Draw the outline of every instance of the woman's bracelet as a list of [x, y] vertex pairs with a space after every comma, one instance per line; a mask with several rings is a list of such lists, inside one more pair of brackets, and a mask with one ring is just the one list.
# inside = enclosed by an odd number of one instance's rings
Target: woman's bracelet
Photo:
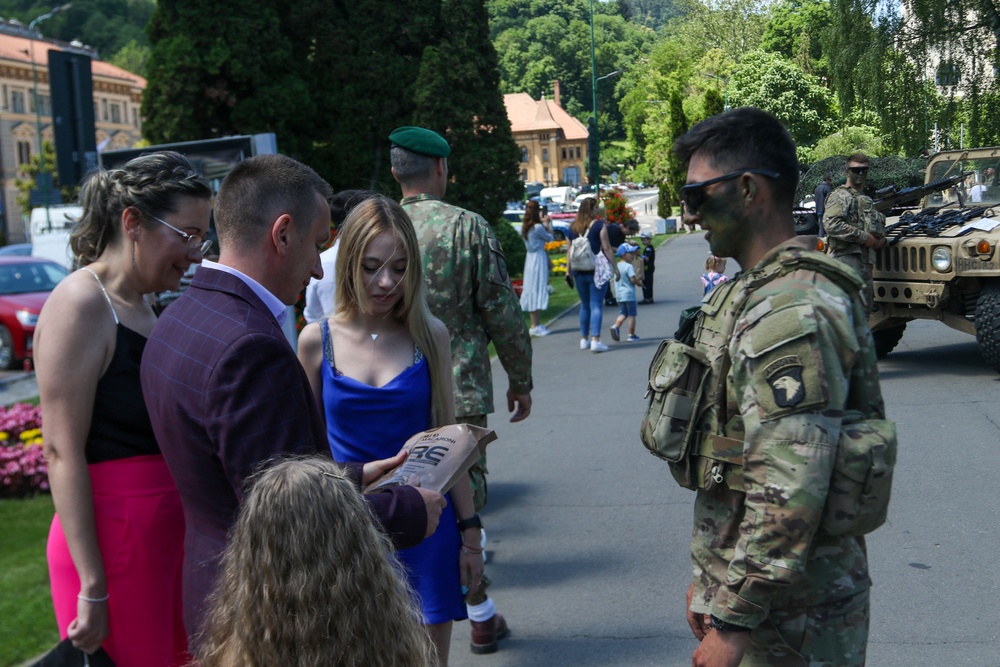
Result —
[[467, 545], [463, 543], [461, 546], [461, 550], [466, 553], [472, 555], [482, 554], [484, 550], [480, 547], [476, 546]]
[[78, 599], [85, 602], [92, 603], [98, 603], [107, 602], [109, 599], [109, 594], [105, 594], [105, 596], [97, 598], [93, 598], [85, 596], [82, 594], [78, 594]]

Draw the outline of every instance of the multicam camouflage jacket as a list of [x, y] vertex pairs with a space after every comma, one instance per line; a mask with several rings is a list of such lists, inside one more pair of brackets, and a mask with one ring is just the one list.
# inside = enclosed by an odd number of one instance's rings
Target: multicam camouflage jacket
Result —
[[518, 299], [511, 285], [500, 245], [486, 220], [477, 214], [445, 203], [427, 194], [404, 197], [402, 205], [413, 222], [421, 248], [428, 303], [432, 313], [446, 325], [451, 337], [451, 349], [454, 373], [456, 416], [485, 415], [494, 412], [493, 394], [488, 345], [492, 340], [502, 365], [508, 375], [510, 388], [521, 395], [532, 390], [531, 362], [532, 347]]
[[832, 255], [860, 254], [867, 263], [871, 264], [875, 262], [875, 249], [863, 247], [869, 233], [878, 238], [885, 237], [885, 216], [874, 209], [874, 205], [872, 199], [842, 183], [829, 195], [826, 201], [823, 226], [826, 231], [829, 251]]
[[[860, 284], [856, 276], [840, 267], [817, 272], [815, 262], [840, 266], [801, 240], [790, 240], [771, 250], [755, 267], [713, 291], [704, 299], [694, 345], [712, 362], [708, 385], [714, 407], [702, 415], [700, 429], [742, 443], [742, 467], [723, 466], [697, 493], [691, 551], [694, 571], [693, 612], [711, 613], [725, 621], [753, 629], [767, 617], [769, 610], [828, 604], [870, 587], [863, 538], [824, 535], [819, 530], [845, 409], [849, 405], [872, 417], [884, 414], [872, 339], [861, 306], [852, 294]], [[840, 271], [843, 280], [828, 277]]]

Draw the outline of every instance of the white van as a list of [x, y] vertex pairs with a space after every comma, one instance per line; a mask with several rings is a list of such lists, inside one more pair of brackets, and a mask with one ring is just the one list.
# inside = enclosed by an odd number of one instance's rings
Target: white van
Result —
[[32, 256], [48, 259], [72, 270], [73, 260], [69, 244], [69, 237], [77, 221], [83, 214], [83, 207], [72, 205], [50, 206], [47, 215], [45, 207], [34, 208], [31, 213], [30, 223], [32, 250]]
[[542, 197], [547, 197], [560, 204], [565, 206], [572, 202], [577, 193], [577, 189], [571, 186], [562, 186], [558, 187], [542, 188], [540, 195]]

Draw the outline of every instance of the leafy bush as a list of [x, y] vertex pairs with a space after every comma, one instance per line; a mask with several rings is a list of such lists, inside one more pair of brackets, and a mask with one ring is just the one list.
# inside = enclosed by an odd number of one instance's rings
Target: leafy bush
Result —
[[41, 414], [39, 407], [21, 403], [5, 408], [0, 408], [0, 498], [18, 498], [49, 490], [47, 468], [42, 449]]
[[523, 274], [526, 255], [526, 247], [523, 239], [507, 220], [502, 219], [492, 224], [493, 231], [499, 241], [506, 260], [507, 270], [512, 278], [519, 277]]

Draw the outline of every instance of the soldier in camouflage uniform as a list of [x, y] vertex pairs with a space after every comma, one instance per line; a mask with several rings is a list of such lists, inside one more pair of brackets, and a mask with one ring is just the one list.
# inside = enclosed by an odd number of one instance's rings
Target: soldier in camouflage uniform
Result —
[[861, 283], [852, 272], [796, 239], [791, 207], [798, 174], [794, 142], [777, 120], [760, 110], [744, 107], [702, 121], [674, 144], [675, 153], [689, 165], [682, 199], [706, 233], [714, 255], [737, 259], [744, 272], [705, 296], [695, 330], [695, 345], [710, 361], [704, 408], [696, 427], [719, 455], [694, 466], [697, 490], [692, 544], [693, 582], [688, 592], [688, 621], [700, 644], [693, 657], [693, 665], [795, 666], [818, 665], [846, 667], [864, 665], [867, 641], [869, 575], [863, 538], [826, 535], [819, 529], [840, 433], [848, 408], [866, 417], [882, 416], [883, 408], [872, 341], [861, 304], [854, 296]]
[[861, 153], [856, 153], [848, 159], [846, 168], [847, 182], [839, 186], [828, 196], [822, 226], [826, 230], [828, 251], [834, 258], [846, 264], [858, 272], [864, 283], [862, 294], [867, 315], [871, 313], [874, 306], [873, 283], [873, 271], [876, 251], [885, 246], [885, 216], [874, 209], [872, 199], [863, 193], [870, 164], [869, 158]]
[[[442, 202], [448, 180], [447, 159], [451, 149], [443, 137], [425, 128], [401, 127], [390, 134], [392, 173], [403, 189], [402, 205], [414, 224], [421, 247], [429, 310], [447, 326], [451, 339], [457, 421], [487, 427], [487, 415], [494, 411], [489, 342], [493, 342], [499, 359], [508, 376], [507, 406], [515, 423], [530, 415], [532, 382], [530, 338], [517, 297], [511, 285], [502, 250], [487, 221], [480, 215]], [[479, 589], [470, 593], [467, 604], [472, 628], [472, 651], [478, 654], [496, 651], [496, 640], [507, 634], [506, 622], [485, 594], [490, 582], [485, 575]], [[486, 461], [485, 455], [470, 471], [476, 510], [480, 510], [487, 502]]]

